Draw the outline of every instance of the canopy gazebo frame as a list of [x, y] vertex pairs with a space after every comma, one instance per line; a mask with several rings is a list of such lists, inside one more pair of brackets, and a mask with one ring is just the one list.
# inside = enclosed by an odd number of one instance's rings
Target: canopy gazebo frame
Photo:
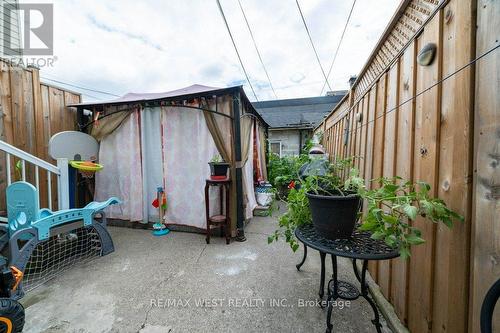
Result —
[[[225, 88], [214, 88], [195, 85], [190, 87], [166, 93], [152, 94], [129, 94], [118, 99], [106, 102], [83, 103], [68, 105], [77, 109], [77, 119], [78, 129], [83, 132], [89, 132], [89, 128], [94, 124], [97, 112], [99, 120], [121, 112], [129, 112], [148, 107], [178, 107], [212, 113], [217, 116], [225, 117], [231, 120], [233, 133], [232, 142], [234, 149], [234, 175], [236, 198], [236, 241], [246, 241], [244, 230], [245, 226], [243, 180], [242, 170], [244, 163], [242, 162], [241, 119], [246, 116], [250, 116], [255, 122], [259, 122], [265, 129], [266, 139], [268, 134], [268, 125], [253, 107], [245, 93], [242, 86], [237, 86]], [[218, 99], [224, 96], [232, 96], [232, 104], [231, 115], [220, 112], [218, 106]], [[78, 190], [78, 198], [84, 198], [85, 189], [80, 186]], [[197, 107], [189, 104], [194, 100], [198, 101]], [[91, 113], [91, 117], [86, 116], [85, 109]], [[214, 108], [209, 108], [209, 102], [213, 102]]]

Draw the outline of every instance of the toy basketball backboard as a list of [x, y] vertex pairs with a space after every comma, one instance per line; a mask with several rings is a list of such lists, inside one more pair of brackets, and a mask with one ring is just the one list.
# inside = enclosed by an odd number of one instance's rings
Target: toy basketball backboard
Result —
[[67, 158], [68, 160], [91, 161], [97, 160], [99, 148], [98, 142], [91, 136], [82, 132], [72, 131], [63, 131], [52, 136], [49, 142], [49, 154], [53, 159], [62, 158]]

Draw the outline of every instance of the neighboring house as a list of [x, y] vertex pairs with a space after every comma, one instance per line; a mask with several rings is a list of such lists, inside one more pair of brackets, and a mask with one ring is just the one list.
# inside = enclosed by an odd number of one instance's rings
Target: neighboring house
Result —
[[282, 156], [298, 155], [306, 141], [312, 137], [313, 130], [332, 110], [343, 97], [347, 91], [336, 91], [330, 93], [326, 96], [303, 98], [275, 100], [256, 102], [252, 103], [257, 111], [269, 125], [269, 138], [270, 151]]
[[17, 56], [23, 55], [19, 51], [22, 44], [21, 40], [20, 27], [19, 11], [17, 10], [18, 6], [18, 0], [2, 0], [0, 4], [0, 57]]

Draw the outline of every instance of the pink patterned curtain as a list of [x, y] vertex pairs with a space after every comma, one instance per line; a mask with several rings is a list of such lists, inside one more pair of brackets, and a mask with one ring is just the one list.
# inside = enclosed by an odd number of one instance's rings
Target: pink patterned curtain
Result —
[[[215, 143], [209, 130], [203, 113], [197, 110], [175, 107], [165, 107], [162, 112], [163, 140], [163, 176], [168, 204], [166, 215], [166, 222], [170, 224], [186, 225], [202, 229], [206, 228], [205, 200], [204, 195], [205, 180], [209, 177], [210, 171], [208, 163], [214, 155], [218, 153]], [[212, 205], [215, 209], [217, 201], [212, 195]]]
[[95, 201], [104, 201], [113, 196], [120, 198], [124, 204], [110, 206], [106, 211], [107, 217], [111, 218], [135, 221], [143, 221], [143, 201], [142, 182], [140, 136], [138, 111], [131, 114], [118, 128], [104, 138], [100, 144], [99, 159], [99, 163], [104, 165], [104, 169], [96, 174]]

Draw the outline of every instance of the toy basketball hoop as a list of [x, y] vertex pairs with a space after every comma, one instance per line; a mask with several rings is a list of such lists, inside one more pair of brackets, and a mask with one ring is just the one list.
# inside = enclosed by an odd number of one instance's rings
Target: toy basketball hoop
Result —
[[64, 158], [70, 160], [69, 164], [81, 174], [85, 178], [93, 178], [95, 172], [102, 170], [103, 166], [94, 162], [97, 158], [99, 147], [98, 142], [91, 136], [82, 132], [72, 131], [65, 131], [56, 134], [50, 139], [49, 146], [49, 155], [55, 159]]
[[77, 169], [84, 178], [93, 178], [95, 173], [103, 169], [103, 166], [99, 164], [89, 161], [70, 161], [69, 163], [73, 168]]

